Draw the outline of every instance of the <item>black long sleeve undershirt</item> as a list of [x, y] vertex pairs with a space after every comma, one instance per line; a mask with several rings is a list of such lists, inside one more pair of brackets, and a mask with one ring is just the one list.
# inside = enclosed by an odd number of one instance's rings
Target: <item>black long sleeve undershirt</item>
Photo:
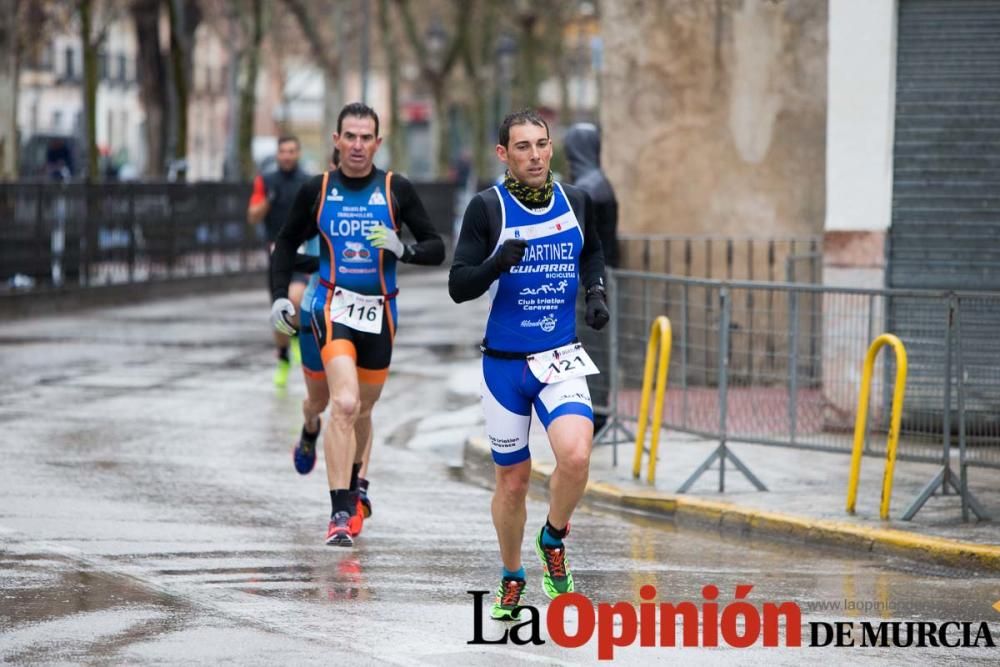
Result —
[[457, 304], [477, 298], [488, 290], [491, 284], [500, 277], [501, 271], [495, 262], [495, 257], [491, 254], [499, 236], [499, 230], [491, 230], [484, 200], [481, 195], [476, 195], [469, 203], [465, 211], [458, 241], [456, 245], [448, 282], [449, 294]]
[[584, 202], [584, 245], [581, 252], [580, 265], [580, 278], [585, 291], [596, 285], [604, 285], [605, 273], [605, 259], [597, 224], [595, 207], [590, 196], [581, 190]]
[[[484, 294], [501, 274], [492, 252], [499, 238], [499, 214], [496, 218], [497, 222], [491, 223], [483, 193], [479, 193], [470, 202], [465, 212], [449, 275], [449, 294], [456, 303], [472, 300]], [[584, 232], [584, 242], [580, 258], [580, 279], [585, 289], [604, 282], [604, 262], [602, 249], [595, 222], [592, 200], [586, 193], [570, 186], [563, 185]]]
[[[271, 282], [273, 299], [286, 298], [293, 271], [296, 250], [303, 242], [319, 232], [316, 215], [323, 179], [321, 174], [313, 177], [301, 187], [294, 202], [288, 219], [279, 231], [272, 254]], [[396, 206], [396, 219], [400, 226], [408, 228], [416, 240], [416, 244], [404, 244], [404, 255], [398, 260], [407, 263], [421, 265], [441, 265], [445, 256], [444, 242], [433, 226], [428, 215], [411, 182], [404, 177], [394, 173], [391, 180], [389, 201]], [[339, 173], [339, 180], [347, 189], [358, 190], [367, 187], [376, 176], [383, 177], [384, 172], [374, 169], [366, 177], [352, 178]]]
[[314, 273], [319, 270], [319, 257], [298, 253], [297, 252], [294, 262], [294, 272], [309, 274]]

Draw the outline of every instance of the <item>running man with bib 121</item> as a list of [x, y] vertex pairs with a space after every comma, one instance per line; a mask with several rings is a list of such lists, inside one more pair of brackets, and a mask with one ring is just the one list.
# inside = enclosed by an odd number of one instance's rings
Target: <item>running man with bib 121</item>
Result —
[[589, 196], [580, 190], [554, 181], [549, 166], [553, 149], [546, 122], [533, 111], [527, 110], [508, 115], [501, 125], [496, 153], [508, 169], [503, 183], [475, 195], [466, 210], [449, 277], [449, 293], [457, 303], [475, 298], [490, 291], [491, 307], [482, 344], [482, 399], [497, 481], [491, 509], [504, 566], [491, 615], [500, 620], [511, 619], [525, 589], [525, 571], [521, 563], [521, 548], [526, 520], [526, 498], [531, 470], [528, 436], [532, 407], [545, 427], [558, 464], [550, 481], [550, 504], [547, 520], [535, 537], [535, 547], [543, 566], [543, 589], [550, 598], [575, 589], [563, 541], [569, 531], [569, 520], [583, 493], [588, 476], [593, 433], [593, 412], [585, 376], [599, 371], [576, 338], [575, 305], [578, 289], [586, 289], [586, 324], [598, 330], [609, 321], [603, 284], [604, 263]]

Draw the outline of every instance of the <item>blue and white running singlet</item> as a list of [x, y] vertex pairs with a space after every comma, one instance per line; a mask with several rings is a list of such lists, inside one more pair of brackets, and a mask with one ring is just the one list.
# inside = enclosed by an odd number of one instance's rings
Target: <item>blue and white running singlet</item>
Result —
[[[490, 288], [491, 306], [484, 343], [488, 349], [508, 353], [538, 353], [571, 343], [576, 339], [575, 308], [578, 286], [579, 260], [584, 241], [583, 230], [560, 184], [556, 183], [550, 205], [544, 209], [530, 210], [514, 198], [502, 185], [495, 188], [499, 196], [502, 224], [494, 255], [506, 239], [520, 238], [529, 242], [522, 261], [503, 274]], [[593, 413], [586, 378], [579, 377], [552, 384], [542, 384], [532, 373], [524, 359], [502, 358], [485, 354], [483, 360], [482, 402], [494, 461], [500, 465], [512, 465], [530, 458], [528, 439], [532, 406], [547, 429], [555, 418], [567, 414], [576, 414], [592, 419]]]

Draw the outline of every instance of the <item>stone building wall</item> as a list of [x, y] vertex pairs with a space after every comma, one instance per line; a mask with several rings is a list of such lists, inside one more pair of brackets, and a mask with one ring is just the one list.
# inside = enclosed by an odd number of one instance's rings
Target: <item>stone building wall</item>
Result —
[[620, 227], [623, 232], [771, 236], [821, 234], [824, 226], [827, 77], [827, 0], [601, 0], [605, 61], [602, 84], [603, 163], [620, 201]]

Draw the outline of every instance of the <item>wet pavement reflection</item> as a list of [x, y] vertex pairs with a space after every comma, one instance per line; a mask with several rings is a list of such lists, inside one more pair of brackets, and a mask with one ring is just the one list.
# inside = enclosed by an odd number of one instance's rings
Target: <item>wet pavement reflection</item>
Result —
[[[464, 435], [478, 430], [476, 341], [485, 315], [485, 303], [458, 310], [443, 302], [443, 273], [412, 284], [400, 300], [400, 329], [392, 374], [376, 411], [376, 442], [371, 473], [374, 514], [351, 551], [322, 546], [329, 503], [321, 464], [306, 478], [293, 472], [289, 451], [300, 424], [301, 382], [280, 393], [270, 385], [271, 363], [263, 289], [0, 325], [0, 376], [9, 378], [0, 393], [0, 662], [148, 664], [306, 664], [348, 659], [352, 664], [586, 664], [596, 661], [595, 641], [577, 649], [562, 649], [548, 639], [542, 646], [468, 645], [474, 634], [472, 591], [493, 590], [500, 572], [489, 513], [490, 491], [479, 470], [458, 468]], [[679, 528], [665, 521], [587, 505], [574, 518], [569, 555], [579, 589], [594, 601], [639, 601], [640, 587], [654, 585], [660, 601], [703, 603], [703, 586], [715, 584], [724, 604], [740, 585], [752, 585], [751, 603], [795, 601], [807, 620], [990, 621], [1000, 640], [1000, 615], [990, 607], [1000, 598], [1000, 579], [895, 560]], [[996, 649], [673, 649], [632, 647], [614, 653], [622, 663], [793, 664], [820, 659], [861, 665], [948, 661], [996, 665]], [[532, 491], [524, 555], [528, 576], [527, 603], [545, 609], [539, 566], [529, 544], [545, 517], [544, 496]], [[499, 638], [504, 624], [488, 622], [486, 636]]]

